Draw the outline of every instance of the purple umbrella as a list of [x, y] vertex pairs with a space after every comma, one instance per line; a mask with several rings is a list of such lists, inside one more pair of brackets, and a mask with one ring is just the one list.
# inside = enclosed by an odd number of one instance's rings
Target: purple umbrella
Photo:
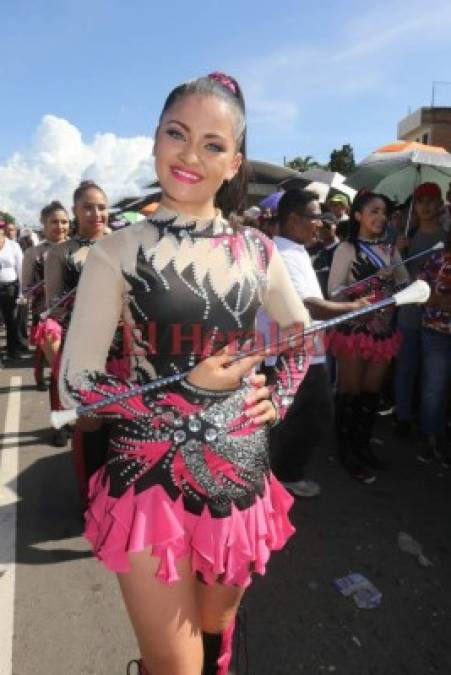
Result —
[[271, 209], [272, 211], [276, 211], [278, 207], [279, 202], [281, 198], [285, 191], [279, 191], [271, 194], [263, 199], [259, 204], [260, 207], [264, 209]]

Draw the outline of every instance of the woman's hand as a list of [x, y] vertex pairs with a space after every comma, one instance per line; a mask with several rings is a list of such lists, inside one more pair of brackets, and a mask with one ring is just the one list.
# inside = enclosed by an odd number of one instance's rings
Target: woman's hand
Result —
[[237, 389], [240, 386], [242, 378], [250, 374], [252, 370], [263, 358], [263, 354], [259, 354], [245, 357], [232, 363], [233, 356], [237, 354], [236, 346], [228, 345], [218, 353], [203, 360], [195, 366], [187, 377], [187, 381], [194, 386], [204, 389], [216, 391], [231, 390]]
[[395, 244], [396, 249], [401, 253], [407, 250], [409, 245], [409, 240], [405, 235], [401, 235], [397, 237]]
[[372, 304], [372, 296], [364, 296], [366, 297], [359, 298], [353, 301], [348, 303], [349, 307], [349, 311], [355, 311], [368, 306]]
[[389, 279], [393, 277], [393, 270], [390, 266], [386, 268], [382, 268], [378, 271], [377, 275], [380, 279], [385, 280]]
[[266, 423], [273, 425], [277, 419], [277, 414], [274, 406], [270, 398], [270, 391], [266, 384], [266, 375], [260, 374], [251, 377], [250, 382], [253, 388], [252, 392], [245, 398], [245, 413], [252, 421], [255, 425], [262, 425]]

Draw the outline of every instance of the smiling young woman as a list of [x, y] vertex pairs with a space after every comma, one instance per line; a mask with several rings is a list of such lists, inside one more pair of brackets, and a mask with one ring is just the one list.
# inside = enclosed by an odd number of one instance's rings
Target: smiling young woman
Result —
[[40, 320], [40, 315], [45, 309], [44, 268], [46, 258], [51, 248], [65, 241], [68, 237], [70, 223], [67, 211], [59, 201], [52, 201], [41, 210], [40, 221], [43, 227], [44, 241], [38, 245], [27, 249], [24, 254], [22, 272], [22, 286], [25, 292], [30, 291], [32, 322], [32, 329], [30, 335], [30, 344], [35, 346], [35, 368], [34, 368], [36, 384], [39, 390], [46, 390], [47, 388], [43, 380], [43, 356], [51, 366], [59, 347], [59, 335], [46, 331], [44, 325]]
[[[353, 477], [366, 484], [373, 483], [376, 477], [373, 470], [384, 468], [382, 463], [371, 450], [370, 441], [375, 418], [380, 390], [390, 362], [399, 350], [400, 336], [394, 325], [393, 309], [389, 308], [378, 312], [370, 317], [358, 318], [334, 329], [329, 336], [329, 346], [338, 363], [339, 392], [336, 399], [336, 419], [337, 437], [341, 461]], [[399, 253], [385, 238], [386, 214], [386, 200], [380, 195], [366, 191], [356, 197], [351, 208], [348, 239], [337, 247], [332, 263], [328, 285], [330, 294], [342, 287], [352, 284], [352, 289], [336, 297], [351, 300], [367, 296], [376, 301], [392, 295], [397, 287], [409, 281], [407, 272], [402, 265], [392, 272], [389, 267], [401, 261]], [[369, 283], [364, 280], [374, 274]]]
[[[240, 88], [233, 78], [217, 73], [176, 87], [167, 98], [158, 124], [154, 149], [156, 172], [162, 188], [161, 206], [150, 218], [109, 236], [93, 246], [82, 274], [62, 360], [60, 383], [61, 400], [70, 408], [160, 377], [191, 370], [182, 384], [151, 394], [104, 406], [99, 415], [113, 416], [108, 459], [91, 481], [85, 532], [97, 555], [109, 569], [117, 573], [123, 597], [139, 643], [143, 661], [135, 662], [139, 672], [154, 675], [210, 675], [227, 673], [235, 615], [245, 587], [249, 585], [253, 571], [262, 574], [272, 550], [281, 548], [293, 531], [286, 515], [292, 500], [268, 469], [268, 426], [276, 421], [275, 403], [282, 417], [307, 368], [303, 355], [292, 353], [281, 360], [278, 383], [271, 403], [263, 376], [253, 376], [253, 369], [262, 357], [254, 354], [234, 363], [232, 349], [242, 346], [253, 327], [259, 304], [284, 328], [300, 322], [306, 324], [310, 320], [273, 245], [256, 230], [232, 228], [221, 213], [237, 207], [245, 192], [245, 108]], [[103, 366], [120, 314], [129, 328], [130, 379], [107, 376]]]

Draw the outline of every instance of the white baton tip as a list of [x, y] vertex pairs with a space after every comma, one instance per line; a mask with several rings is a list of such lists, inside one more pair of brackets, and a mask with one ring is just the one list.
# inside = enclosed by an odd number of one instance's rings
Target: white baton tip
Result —
[[430, 298], [430, 287], [424, 280], [417, 280], [393, 296], [396, 305], [412, 304], [417, 303], [424, 303]]
[[52, 411], [50, 415], [50, 420], [51, 424], [55, 429], [59, 429], [68, 424], [74, 422], [77, 418], [77, 413], [76, 409], [69, 409], [71, 410]]

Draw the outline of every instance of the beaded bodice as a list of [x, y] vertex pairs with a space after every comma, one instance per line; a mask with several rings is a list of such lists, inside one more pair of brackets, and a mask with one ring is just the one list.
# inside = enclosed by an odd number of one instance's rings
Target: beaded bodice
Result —
[[63, 293], [66, 293], [77, 286], [83, 266], [90, 248], [95, 242], [88, 240], [77, 235], [75, 235], [72, 239], [67, 242], [64, 259], [63, 280]]
[[[107, 237], [91, 249], [78, 286], [77, 299], [62, 358], [60, 388], [63, 403], [68, 406], [98, 401], [104, 397], [128, 389], [135, 383], [143, 384], [157, 376], [164, 376], [187, 370], [222, 344], [242, 342], [253, 333], [256, 309], [262, 303], [268, 313], [282, 328], [309, 321], [308, 315], [293, 286], [281, 259], [268, 240], [256, 230], [232, 230], [220, 216], [209, 223], [180, 223], [165, 214], [159, 218], [135, 225]], [[200, 512], [207, 502], [211, 513], [218, 516], [230, 514], [232, 505], [245, 509], [263, 491], [265, 475], [269, 472], [266, 427], [256, 427], [245, 413], [246, 388], [223, 394], [198, 394], [189, 390], [189, 382], [134, 396], [102, 407], [102, 414], [118, 417], [110, 433], [110, 453], [105, 472], [110, 494], [118, 498], [131, 487], [138, 492], [160, 484], [174, 500], [182, 492], [186, 508], [193, 512]], [[124, 344], [131, 361], [131, 382], [104, 374], [105, 357], [120, 315], [125, 320]], [[283, 415], [305, 372], [306, 361], [292, 359], [281, 367], [274, 400]]]
[[167, 226], [149, 221], [145, 234], [131, 265], [121, 267], [128, 289], [124, 298], [124, 315], [126, 322], [127, 340], [135, 369], [138, 374], [151, 365], [155, 374], [162, 376], [192, 367], [202, 356], [236, 340], [241, 344], [253, 331], [256, 311], [261, 302], [269, 256], [267, 248], [257, 233], [247, 229], [236, 233], [221, 225], [216, 230], [211, 226], [197, 232], [192, 228]]

